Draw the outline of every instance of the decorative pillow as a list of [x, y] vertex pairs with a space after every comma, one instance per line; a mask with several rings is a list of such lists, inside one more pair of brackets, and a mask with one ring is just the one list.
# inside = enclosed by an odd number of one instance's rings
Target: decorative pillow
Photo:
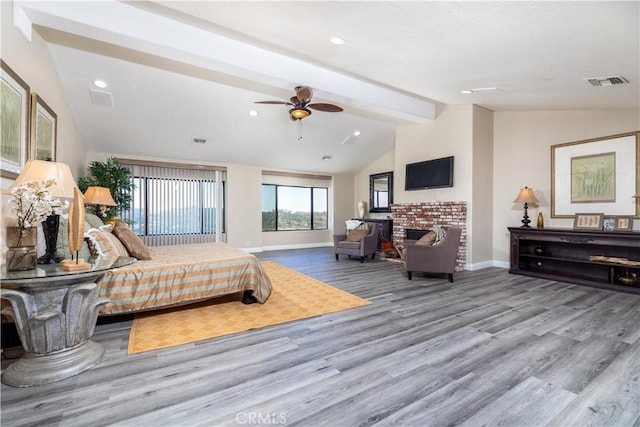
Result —
[[436, 235], [436, 237], [433, 243], [433, 245], [438, 245], [442, 243], [444, 241], [446, 234], [445, 229], [440, 226], [435, 226], [433, 227], [433, 231]]
[[90, 228], [85, 234], [89, 241], [89, 248], [92, 256], [103, 256], [108, 257], [129, 256], [127, 250], [116, 236], [109, 231], [106, 231], [95, 228]]
[[436, 238], [436, 234], [434, 231], [430, 231], [423, 236], [414, 244], [419, 245], [432, 245], [434, 242]]
[[97, 215], [87, 212], [85, 212], [85, 221], [90, 224], [90, 227], [97, 228], [98, 228], [104, 225], [104, 222]]
[[113, 233], [121, 242], [127, 250], [130, 256], [134, 257], [140, 260], [150, 260], [151, 257], [148, 249], [140, 237], [135, 234], [123, 221], [117, 220], [113, 229]]
[[364, 236], [368, 235], [369, 233], [368, 227], [367, 229], [363, 229], [349, 230], [347, 236], [346, 241], [351, 242], [360, 242]]
[[361, 222], [358, 226], [353, 229], [358, 230], [365, 230], [369, 231], [369, 227], [367, 223], [365, 222]]
[[[67, 259], [76, 254], [71, 254], [69, 250], [68, 235], [68, 214], [64, 214], [59, 216], [60, 218], [57, 239], [57, 246], [56, 248], [59, 253]], [[86, 259], [92, 256], [86, 243], [84, 242], [78, 254], [80, 258]], [[43, 233], [42, 236], [38, 236], [38, 242], [46, 243], [45, 242]], [[85, 230], [92, 228], [88, 221], [85, 221]], [[39, 227], [40, 231], [41, 227]]]

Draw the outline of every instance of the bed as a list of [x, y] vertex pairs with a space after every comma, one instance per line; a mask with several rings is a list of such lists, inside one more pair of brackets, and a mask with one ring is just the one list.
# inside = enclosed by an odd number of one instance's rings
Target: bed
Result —
[[100, 315], [109, 315], [129, 313], [186, 304], [232, 293], [243, 293], [243, 303], [264, 303], [271, 293], [272, 285], [261, 264], [255, 256], [225, 243], [196, 244], [154, 247], [149, 248], [151, 259], [138, 261], [130, 265], [107, 272], [101, 282], [101, 296], [112, 301], [101, 309]]

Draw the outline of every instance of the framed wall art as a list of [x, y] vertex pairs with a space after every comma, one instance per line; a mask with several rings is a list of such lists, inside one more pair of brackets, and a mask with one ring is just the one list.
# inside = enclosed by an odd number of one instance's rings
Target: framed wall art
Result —
[[604, 218], [604, 213], [576, 213], [574, 216], [574, 220], [573, 229], [602, 230], [603, 226]]
[[0, 130], [1, 176], [6, 178], [15, 179], [21, 171], [28, 157], [29, 140], [30, 88], [4, 61], [0, 60], [1, 69], [0, 76], [0, 113], [1, 123]]
[[640, 174], [637, 169], [640, 162], [640, 131], [586, 140], [559, 144], [551, 146], [551, 218], [572, 218], [578, 212], [592, 213], [605, 212], [611, 215], [623, 215], [640, 216], [640, 200], [634, 198], [640, 189]]
[[31, 143], [30, 158], [37, 160], [56, 160], [57, 128], [57, 116], [53, 110], [45, 103], [39, 95], [33, 92], [31, 103]]

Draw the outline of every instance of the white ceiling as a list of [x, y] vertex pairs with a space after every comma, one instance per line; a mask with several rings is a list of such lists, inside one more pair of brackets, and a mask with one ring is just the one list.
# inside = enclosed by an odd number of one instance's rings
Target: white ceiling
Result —
[[[393, 148], [395, 126], [432, 120], [437, 104], [475, 104], [494, 111], [640, 108], [640, 2], [430, 2], [312, 2], [186, 2], [119, 2], [110, 0], [77, 2], [14, 2], [16, 21], [36, 24], [35, 30], [50, 43], [51, 52], [80, 131], [91, 150], [125, 155], [148, 156], [189, 161], [251, 164], [271, 168], [330, 173], [353, 173]], [[342, 113], [315, 112], [301, 122], [302, 140], [298, 141], [298, 124], [289, 120], [286, 106], [253, 104], [259, 100], [287, 100], [298, 84], [314, 87], [314, 102], [331, 102], [345, 107]], [[89, 89], [96, 78], [106, 80], [113, 108], [92, 105]], [[623, 76], [631, 83], [604, 87], [591, 87], [584, 78]], [[331, 36], [341, 36], [348, 43], [339, 47], [328, 42]], [[363, 133], [350, 144], [341, 143], [357, 129]], [[462, 95], [463, 89], [495, 88]], [[207, 138], [205, 145], [193, 144], [192, 138]], [[261, 113], [257, 118], [248, 117], [252, 108]], [[323, 155], [333, 156], [330, 161], [321, 160]]]

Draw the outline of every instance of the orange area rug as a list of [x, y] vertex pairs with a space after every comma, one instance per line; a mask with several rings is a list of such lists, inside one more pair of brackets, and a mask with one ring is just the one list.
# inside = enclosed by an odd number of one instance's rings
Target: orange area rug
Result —
[[192, 342], [320, 315], [368, 305], [368, 301], [328, 285], [301, 273], [292, 270], [274, 262], [267, 261], [262, 263], [273, 285], [273, 290], [268, 300], [263, 304], [244, 305], [240, 300], [242, 295], [231, 295], [187, 306], [140, 314], [135, 317], [130, 334], [128, 349], [129, 354], [137, 353], [180, 345]]

